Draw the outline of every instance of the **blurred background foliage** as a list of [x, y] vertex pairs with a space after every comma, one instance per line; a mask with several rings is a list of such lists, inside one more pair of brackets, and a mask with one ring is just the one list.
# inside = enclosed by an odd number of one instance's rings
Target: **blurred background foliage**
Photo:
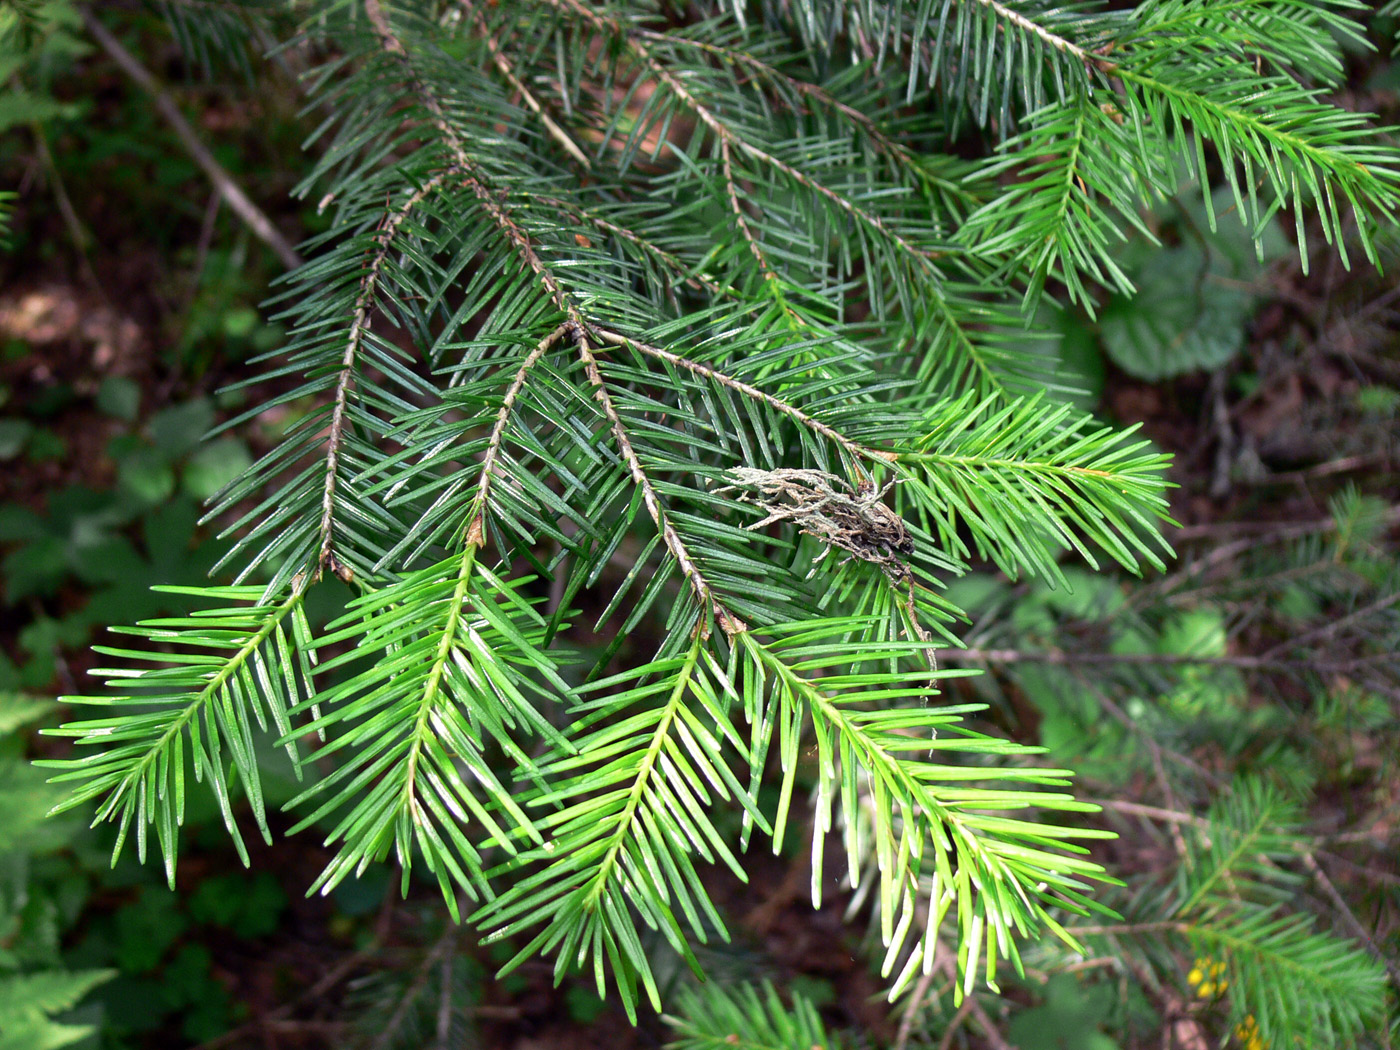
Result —
[[[1066, 569], [1073, 589], [1054, 590], [987, 572], [956, 581], [952, 598], [972, 615], [958, 660], [987, 673], [958, 683], [1011, 738], [1048, 747], [1120, 836], [1097, 856], [1126, 883], [1108, 900], [1125, 918], [1087, 933], [1088, 957], [1047, 942], [1027, 951], [1027, 977], [954, 1008], [946, 984], [921, 985], [893, 1007], [882, 1002], [875, 940], [842, 918], [870, 910], [858, 893], [811, 912], [803, 852], [756, 860], [752, 892], [715, 888], [745, 936], [706, 958], [712, 989], [679, 993], [676, 1016], [631, 1029], [581, 981], [554, 990], [545, 963], [491, 980], [513, 945], [484, 946], [447, 922], [430, 886], [402, 902], [383, 871], [309, 901], [300, 895], [322, 863], [317, 842], [302, 835], [245, 872], [224, 838], [215, 806], [191, 812], [178, 893], [128, 857], [110, 868], [110, 833], [43, 816], [58, 794], [26, 761], [57, 746], [34, 732], [60, 719], [52, 697], [81, 690], [103, 627], [187, 610], [152, 584], [197, 584], [222, 553], [199, 508], [305, 409], [294, 402], [206, 441], [204, 435], [255, 397], [225, 392], [282, 334], [259, 308], [281, 264], [226, 207], [153, 106], [95, 46], [70, 0], [12, 0], [0, 6], [0, 172], [7, 243], [0, 268], [0, 1050], [48, 1048], [506, 1046], [1016, 1046], [1022, 1049], [1240, 1046], [1260, 1050], [1256, 1010], [1315, 1010], [1319, 1033], [1331, 1023], [1318, 1003], [1268, 1003], [1268, 966], [1304, 966], [1327, 999], [1326, 974], [1348, 971], [1365, 994], [1330, 1009], [1371, 1011], [1366, 1045], [1392, 1045], [1400, 932], [1400, 659], [1400, 477], [1400, 286], [1363, 264], [1348, 272], [1321, 249], [1306, 273], [1281, 236], [1260, 246], [1227, 218], [1212, 232], [1196, 184], [1143, 219], [1167, 247], [1132, 239], [1119, 259], [1141, 294], [1053, 316], [1060, 339], [1037, 348], [1071, 378], [1068, 399], [1144, 431], [1175, 458], [1178, 563], [1146, 581]], [[294, 242], [321, 229], [315, 212], [288, 195], [302, 165], [296, 54], [262, 60], [255, 40], [231, 63], [160, 4], [103, 4], [108, 27], [144, 58], [222, 164]], [[1370, 19], [1374, 52], [1348, 51], [1348, 103], [1395, 121], [1400, 103], [1393, 16]], [[1231, 931], [1261, 927], [1272, 957], [1231, 950]]]

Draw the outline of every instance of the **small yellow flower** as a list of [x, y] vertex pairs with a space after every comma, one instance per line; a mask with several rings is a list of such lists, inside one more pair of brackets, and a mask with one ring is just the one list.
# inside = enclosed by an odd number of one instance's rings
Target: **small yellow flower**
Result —
[[1228, 982], [1222, 979], [1226, 968], [1224, 961], [1207, 958], [1197, 958], [1187, 976], [1188, 983], [1193, 987], [1200, 998], [1212, 998], [1223, 993], [1228, 986]]
[[1268, 1050], [1268, 1044], [1262, 1037], [1259, 1031], [1256, 1019], [1253, 1015], [1247, 1015], [1243, 1022], [1236, 1026], [1234, 1033], [1237, 1042], [1247, 1050]]

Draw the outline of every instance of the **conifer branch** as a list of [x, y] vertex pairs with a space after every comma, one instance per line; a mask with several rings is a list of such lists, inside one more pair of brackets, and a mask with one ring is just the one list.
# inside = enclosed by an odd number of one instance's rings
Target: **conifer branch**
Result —
[[[725, 608], [696, 564], [665, 509], [663, 501], [643, 467], [586, 339], [590, 326], [539, 255], [526, 231], [515, 222], [507, 206], [492, 193], [483, 172], [467, 153], [458, 134], [447, 119], [438, 98], [415, 78], [419, 95], [448, 144], [465, 183], [477, 198], [479, 203], [537, 278], [554, 304], [567, 316], [566, 330], [574, 342], [595, 397], [609, 425], [622, 460], [642, 494], [643, 501], [666, 546], [703, 608], [709, 607], [727, 634], [743, 629], [743, 623]], [[383, 47], [409, 65], [408, 52], [392, 31], [378, 0], [364, 0], [366, 11], [379, 36]], [[479, 535], [474, 518], [471, 534]], [[705, 631], [703, 613], [699, 629]]]
[[765, 253], [754, 234], [740, 201], [732, 166], [731, 150], [729, 140], [721, 138], [720, 153], [728, 206], [736, 226], [754, 258], [765, 281], [776, 281], [776, 275], [769, 264]]
[[487, 49], [496, 68], [518, 93], [544, 125], [548, 134], [553, 138], [586, 170], [591, 168], [590, 160], [573, 138], [558, 124], [516, 74], [513, 67], [504, 54], [482, 15], [468, 1], [467, 6], [479, 35]]
[[866, 459], [893, 464], [899, 457], [898, 453], [875, 449], [851, 440], [833, 428], [778, 397], [710, 366], [657, 346], [605, 329], [595, 328], [594, 332], [603, 341], [612, 345], [633, 348], [640, 352], [710, 380], [767, 405], [841, 447], [856, 459]]
[[567, 14], [572, 14], [599, 33], [621, 41], [661, 83], [713, 132], [721, 147], [736, 148], [765, 167], [781, 175], [847, 214], [910, 260], [926, 280], [924, 290], [929, 293], [943, 332], [950, 335], [987, 388], [1003, 392], [1006, 383], [992, 368], [984, 350], [975, 344], [966, 329], [966, 319], [957, 316], [945, 290], [944, 278], [933, 262], [945, 253], [921, 249], [881, 218], [837, 191], [753, 143], [724, 122], [714, 110], [700, 101], [644, 41], [616, 20], [595, 11], [578, 0], [540, 0], [545, 4]]
[[[933, 588], [983, 557], [1010, 574], [1065, 579], [1062, 553], [1161, 566], [1166, 456], [1069, 405], [1006, 392], [1041, 372], [1007, 288], [1059, 278], [1085, 302], [1131, 285], [1107, 249], [1131, 230], [1152, 235], [1138, 205], [1215, 141], [1227, 185], [1257, 232], [1281, 204], [1318, 204], [1331, 237], [1341, 208], [1394, 212], [1394, 151], [1365, 140], [1366, 120], [1319, 102], [1313, 86], [1337, 65], [1317, 26], [1345, 30], [1350, 1], [1154, 2], [1136, 11], [1013, 0], [757, 0], [745, 9], [553, 0], [512, 5], [365, 0], [311, 28], [331, 56], [315, 82], [332, 118], [302, 194], [319, 183], [337, 218], [283, 298], [293, 323], [271, 405], [312, 404], [277, 447], [221, 493], [211, 514], [238, 508], [237, 572], [272, 571], [269, 585], [187, 590], [219, 607], [133, 629], [147, 650], [105, 650], [143, 665], [110, 671], [113, 716], [65, 728], [87, 750], [58, 766], [103, 819], [154, 831], [173, 866], [188, 744], [235, 837], [228, 754], [265, 833], [256, 731], [289, 748], [318, 736], [322, 776], [293, 802], [301, 828], [322, 825], [334, 853], [313, 888], [324, 889], [388, 857], [429, 868], [454, 916], [464, 891], [495, 939], [544, 926], [507, 966], [552, 951], [558, 976], [586, 961], [630, 1013], [659, 990], [643, 926], [696, 966], [692, 945], [724, 927], [698, 866], [720, 862], [744, 878], [715, 802], [742, 809], [741, 844], [757, 829], [781, 842], [800, 782], [815, 781], [811, 855], [817, 895], [824, 840], [841, 838], [852, 879], [873, 888], [895, 992], [942, 966], [961, 995], [1018, 955], [1017, 941], [1097, 907], [1088, 891], [1105, 873], [1083, 855], [1088, 804], [1063, 791], [1070, 773], [1036, 765], [1029, 749], [963, 722], [978, 707], [933, 700], [939, 680], [973, 672], [939, 667], [932, 651], [958, 613]], [[1207, 938], [1233, 955], [1231, 985], [1276, 994], [1316, 959], [1329, 967], [1328, 995], [1358, 1003], [1281, 1010], [1288, 1031], [1355, 1033], [1373, 1013], [1365, 974], [1291, 919], [1279, 926], [1243, 891], [1266, 876], [1252, 855], [1278, 845], [1212, 826], [1166, 918], [1148, 933]], [[1293, 661], [1282, 646], [1254, 658], [1102, 654], [1101, 661], [1309, 670], [1377, 667], [1371, 638], [1352, 662]], [[365, 584], [330, 627], [313, 633], [300, 599], [319, 569]], [[594, 631], [616, 630], [584, 684], [562, 670], [576, 609], [599, 610]], [[968, 115], [989, 134], [1015, 137], [999, 159], [955, 157], [946, 147]], [[1332, 633], [1393, 614], [1395, 599], [1354, 596]], [[622, 646], [668, 601], [672, 610], [650, 656]], [[1073, 663], [1081, 657], [991, 647], [954, 657]], [[392, 342], [370, 329], [382, 317], [402, 327]], [[1252, 827], [1280, 824], [1276, 805]]]
[[541, 203], [567, 213], [603, 232], [617, 237], [634, 245], [660, 262], [679, 276], [694, 289], [735, 300], [743, 301], [741, 295], [732, 287], [724, 286], [689, 266], [681, 259], [634, 230], [607, 219], [594, 210], [584, 207], [576, 202], [546, 195], [538, 195], [533, 198]]
[[114, 863], [135, 823], [138, 857], [145, 860], [149, 825], [154, 825], [170, 884], [174, 887], [178, 831], [185, 812], [186, 740], [196, 780], [207, 781], [239, 856], [247, 863], [247, 852], [235, 820], [230, 780], [236, 772], [265, 841], [271, 842], [250, 722], [265, 726], [264, 707], [281, 733], [290, 729], [289, 711], [310, 687], [308, 663], [280, 659], [289, 652], [284, 623], [290, 619], [299, 642], [304, 638], [303, 587], [297, 586], [274, 605], [264, 600], [262, 587], [169, 588], [165, 590], [239, 604], [192, 617], [157, 619], [118, 631], [167, 646], [150, 652], [100, 646], [103, 654], [155, 664], [144, 668], [97, 669], [96, 674], [109, 676], [108, 687], [123, 686], [124, 697], [66, 697], [67, 702], [115, 710], [112, 717], [70, 723], [45, 733], [75, 738], [81, 745], [100, 739], [114, 747], [81, 757], [41, 762], [60, 771], [54, 780], [81, 784], [56, 812], [100, 797], [93, 824], [109, 821], [117, 825]]
[[506, 391], [495, 422], [490, 433], [482, 459], [476, 495], [469, 513], [466, 542], [477, 547], [484, 543], [484, 517], [489, 505], [491, 487], [496, 471], [496, 463], [504, 440], [506, 428], [521, 392], [524, 388], [528, 373], [540, 359], [548, 353], [569, 330], [568, 324], [560, 324], [534, 347], [521, 364]]
[[[1124, 82], [1136, 85], [1161, 97], [1180, 114], [1189, 115], [1202, 133], [1228, 148], [1229, 129], [1262, 154], [1265, 142], [1273, 163], [1263, 165], [1282, 192], [1286, 181], [1279, 176], [1285, 156], [1302, 176], [1302, 183], [1320, 198], [1315, 169], [1329, 174], [1347, 186], [1349, 182], [1387, 184], [1393, 196], [1396, 174], [1383, 168], [1371, 172], [1361, 158], [1372, 159], [1372, 149], [1363, 150], [1360, 157], [1351, 156], [1334, 140], [1317, 141], [1296, 130], [1299, 121], [1287, 111], [1252, 110], [1232, 99], [1227, 101], [1209, 94], [1204, 83], [1182, 84], [1120, 65], [1115, 72]], [[1297, 173], [1286, 183], [1296, 200], [1301, 189]], [[1311, 101], [1312, 97], [1288, 84], [1320, 112], [1326, 108]], [[1340, 123], [1338, 111], [1331, 111], [1332, 124]], [[1273, 84], [1282, 97], [1284, 84]], [[1328, 199], [1329, 210], [1337, 207]], [[1233, 179], [1232, 166], [1226, 173]]]
[[429, 113], [433, 124], [445, 141], [464, 184], [473, 192], [480, 206], [538, 279], [553, 303], [577, 325], [582, 325], [582, 319], [553, 274], [540, 257], [527, 233], [514, 219], [510, 211], [490, 189], [488, 178], [466, 149], [458, 130], [446, 116], [441, 101], [414, 71], [408, 51], [395, 34], [378, 0], [363, 0], [365, 11], [384, 49], [401, 62], [417, 96]]
[[1048, 29], [996, 0], [975, 0], [979, 4], [995, 13], [997, 17], [1023, 31], [1034, 36], [1047, 45], [1058, 51], [1068, 54], [1087, 66], [1103, 67], [1102, 61], [1063, 36], [1054, 33]]
[[333, 410], [326, 440], [325, 465], [318, 563], [320, 571], [336, 565], [333, 548], [333, 521], [336, 490], [339, 478], [339, 457], [347, 423], [346, 408], [354, 382], [355, 370], [362, 340], [368, 331], [379, 281], [398, 229], [420, 203], [439, 189], [450, 173], [445, 171], [434, 176], [413, 192], [394, 210], [386, 213], [374, 238], [375, 250], [367, 265], [356, 301], [333, 397]]
[[[756, 161], [784, 175], [803, 188], [818, 195], [842, 210], [907, 255], [924, 271], [936, 280], [941, 279], [931, 261], [939, 255], [917, 247], [882, 219], [861, 207], [847, 197], [750, 142], [720, 119], [715, 111], [701, 103], [673, 72], [655, 59], [646, 49], [638, 47], [641, 55], [658, 79], [691, 109], [722, 143], [735, 146]], [[561, 0], [567, 4], [574, 5], [577, 0]]]
[[[746, 629], [744, 623], [725, 608], [697, 566], [667, 513], [662, 499], [644, 468], [631, 440], [626, 427], [618, 413], [584, 331], [576, 326], [572, 335], [587, 378], [594, 391], [594, 395], [608, 421], [621, 457], [642, 494], [643, 501], [666, 546], [701, 605], [702, 610], [709, 606], [724, 631], [730, 635]], [[697, 628], [702, 635], [709, 633], [703, 610]]]
[[573, 12], [600, 32], [624, 42], [646, 66], [648, 70], [694, 113], [715, 135], [721, 144], [735, 147], [755, 160], [790, 179], [796, 184], [828, 201], [899, 249], [936, 280], [941, 279], [931, 262], [938, 254], [918, 248], [878, 216], [872, 214], [843, 195], [750, 142], [721, 119], [715, 111], [701, 102], [669, 68], [646, 46], [617, 22], [591, 10], [579, 0], [544, 0], [547, 4]]
[[[665, 778], [664, 757], [666, 745], [677, 732], [681, 708], [697, 672], [703, 640], [701, 632], [697, 631], [667, 697], [646, 744], [638, 767], [632, 775], [624, 796], [621, 812], [610, 818], [613, 828], [602, 844], [602, 856], [592, 867], [588, 881], [581, 889], [580, 906], [586, 915], [601, 916], [610, 902], [615, 907], [614, 890], [627, 878], [619, 858], [628, 839], [644, 839], [643, 823], [638, 814], [648, 795], [656, 792], [655, 779]], [[646, 983], [655, 1008], [660, 1011], [661, 1006], [656, 988], [648, 973]], [[679, 932], [672, 917], [672, 930], [666, 932], [674, 938]]]
[[[628, 31], [634, 36], [659, 44], [671, 45], [677, 44], [704, 52], [729, 63], [747, 68], [758, 76], [780, 85], [833, 111], [860, 128], [878, 151], [892, 158], [903, 168], [923, 180], [931, 178], [927, 169], [917, 163], [911, 150], [886, 133], [874, 119], [840, 99], [819, 85], [787, 74], [752, 54], [742, 50], [672, 32], [662, 33], [643, 26], [637, 26]], [[972, 203], [975, 199], [964, 187], [956, 183], [939, 180], [938, 186]]]

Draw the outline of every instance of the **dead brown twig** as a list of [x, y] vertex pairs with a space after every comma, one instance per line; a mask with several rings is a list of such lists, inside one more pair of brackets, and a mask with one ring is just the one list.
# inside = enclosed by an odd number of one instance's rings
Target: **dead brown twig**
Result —
[[297, 268], [303, 263], [300, 256], [267, 216], [247, 195], [199, 138], [168, 92], [164, 90], [154, 77], [106, 28], [87, 8], [79, 8], [78, 12], [88, 32], [126, 75], [148, 93], [155, 108], [171, 127], [191, 157], [204, 172], [232, 209], [256, 236], [271, 248], [288, 270]]
[[[922, 975], [916, 984], [905, 1010], [894, 1045], [894, 1050], [904, 1050], [912, 1033], [913, 1022], [924, 1002], [936, 976], [940, 974], [955, 985], [958, 979], [956, 956], [940, 938], [935, 945], [935, 962], [928, 972]], [[945, 1031], [939, 1050], [946, 1050], [958, 1028], [969, 1015], [975, 1019], [992, 1050], [1015, 1050], [1007, 1042], [996, 1024], [974, 995], [969, 993], [964, 998]]]
[[1393, 653], [1378, 654], [1338, 659], [1291, 659], [1242, 655], [1212, 656], [1170, 653], [1082, 653], [1057, 650], [967, 649], [963, 650], [945, 650], [954, 660], [984, 662], [991, 664], [1040, 663], [1060, 666], [1121, 665], [1175, 666], [1182, 665], [1212, 666], [1261, 671], [1295, 671], [1309, 670], [1319, 673], [1347, 673], [1395, 660]]

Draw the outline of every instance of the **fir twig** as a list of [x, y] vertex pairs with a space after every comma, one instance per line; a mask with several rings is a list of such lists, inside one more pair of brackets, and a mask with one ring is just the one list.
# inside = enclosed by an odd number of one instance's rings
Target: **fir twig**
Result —
[[450, 173], [441, 172], [407, 195], [403, 202], [394, 209], [386, 212], [374, 237], [375, 249], [362, 278], [332, 399], [333, 409], [325, 446], [325, 479], [323, 489], [318, 569], [334, 571], [341, 564], [335, 560], [333, 528], [337, 485], [340, 479], [339, 460], [346, 424], [346, 409], [354, 383], [361, 342], [369, 329], [377, 288], [397, 231], [421, 202], [439, 189]]

